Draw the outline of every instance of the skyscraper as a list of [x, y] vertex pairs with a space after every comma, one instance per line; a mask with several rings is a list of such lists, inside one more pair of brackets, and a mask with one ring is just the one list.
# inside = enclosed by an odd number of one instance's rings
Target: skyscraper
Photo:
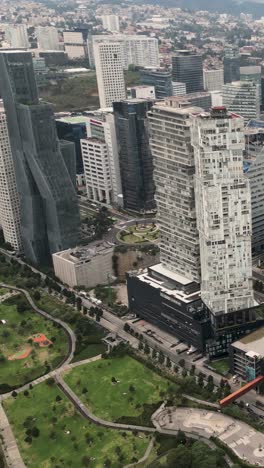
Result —
[[103, 15], [99, 18], [101, 18], [103, 26], [104, 29], [109, 31], [112, 32], [119, 32], [119, 19], [118, 15]]
[[150, 68], [146, 68], [140, 71], [140, 79], [141, 83], [147, 85], [151, 85], [155, 87], [155, 94], [157, 99], [163, 99], [166, 97], [173, 95], [172, 74], [170, 70], [160, 68], [154, 69]]
[[74, 145], [70, 143], [60, 145], [57, 138], [55, 121], [52, 108], [49, 104], [39, 101], [36, 83], [33, 71], [32, 58], [30, 53], [20, 52], [2, 52], [0, 56], [0, 88], [4, 103], [19, 195], [21, 212], [21, 227], [22, 239], [25, 255], [34, 263], [46, 262], [51, 253], [73, 246], [78, 242], [80, 222], [77, 200], [72, 171], [72, 158], [69, 158], [69, 152], [74, 150]]
[[231, 83], [234, 81], [238, 81], [240, 78], [240, 73], [239, 69], [240, 65], [240, 59], [239, 50], [237, 46], [229, 45], [225, 47], [224, 54], [224, 83]]
[[211, 112], [193, 116], [192, 135], [192, 144], [194, 149], [195, 167], [195, 184], [197, 223], [200, 241], [201, 269], [201, 297], [214, 317], [249, 308], [254, 305], [252, 283], [251, 238], [251, 207], [249, 182], [243, 173], [244, 126], [243, 121], [239, 116], [227, 112], [225, 108], [213, 108]]
[[221, 90], [224, 83], [224, 70], [222, 69], [211, 69], [207, 70], [205, 69], [203, 70], [204, 82], [204, 89], [208, 91], [216, 91]]
[[23, 249], [21, 235], [20, 207], [15, 176], [14, 165], [10, 145], [7, 124], [5, 112], [1, 100], [0, 102], [0, 218], [2, 226], [5, 242], [10, 243], [15, 250], [20, 251]]
[[96, 42], [94, 45], [94, 55], [99, 96], [100, 104], [101, 108], [111, 107], [114, 101], [122, 100], [126, 98], [126, 92], [122, 59], [122, 45], [118, 42]]
[[229, 110], [242, 116], [246, 122], [252, 119], [258, 119], [260, 116], [260, 110], [261, 96], [260, 85], [252, 81], [235, 81], [237, 82], [229, 83], [225, 84], [222, 89], [223, 91], [223, 105]]
[[38, 26], [37, 29], [36, 33], [38, 42], [38, 48], [43, 51], [47, 50], [49, 51], [56, 50], [60, 50], [59, 44], [59, 40], [58, 31], [55, 27], [49, 26], [41, 27], [43, 26]]
[[155, 208], [154, 195], [155, 189], [153, 179], [153, 160], [149, 145], [149, 136], [147, 122], [147, 111], [151, 108], [153, 103], [150, 101], [132, 99], [119, 102], [114, 102], [113, 106], [115, 119], [119, 155], [121, 178], [124, 208], [135, 211], [151, 210]]
[[172, 57], [172, 81], [186, 83], [186, 92], [189, 93], [200, 91], [203, 91], [203, 66], [202, 57], [191, 52], [187, 50], [181, 50], [183, 51], [178, 51], [177, 55]]

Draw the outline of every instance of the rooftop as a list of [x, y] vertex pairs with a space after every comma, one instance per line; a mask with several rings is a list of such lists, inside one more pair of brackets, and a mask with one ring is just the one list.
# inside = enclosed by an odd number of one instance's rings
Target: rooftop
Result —
[[245, 352], [250, 356], [252, 357], [254, 352], [254, 355], [264, 356], [264, 327], [262, 327], [252, 333], [249, 334], [238, 340], [231, 345]]
[[60, 118], [56, 118], [56, 120], [67, 123], [73, 123], [71, 124], [78, 123], [84, 123], [84, 125], [87, 121], [87, 117], [82, 115], [80, 116], [67, 116]]
[[66, 261], [76, 264], [81, 264], [89, 262], [92, 258], [98, 255], [103, 255], [107, 253], [114, 248], [106, 242], [100, 242], [96, 241], [96, 242], [89, 244], [89, 246], [82, 246], [71, 249], [69, 249], [53, 254], [53, 256], [62, 258]]

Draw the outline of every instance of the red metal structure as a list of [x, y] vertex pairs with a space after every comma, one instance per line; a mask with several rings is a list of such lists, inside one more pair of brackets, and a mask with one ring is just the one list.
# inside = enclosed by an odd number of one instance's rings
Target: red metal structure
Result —
[[262, 382], [264, 381], [264, 376], [259, 376], [242, 387], [226, 397], [219, 402], [220, 403], [220, 407], [222, 408], [228, 405], [245, 394], [252, 389]]

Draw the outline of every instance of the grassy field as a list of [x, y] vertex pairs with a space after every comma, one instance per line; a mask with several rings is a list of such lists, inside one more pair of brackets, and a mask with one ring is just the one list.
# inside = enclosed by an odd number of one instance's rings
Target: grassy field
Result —
[[[24, 312], [18, 312], [16, 304], [10, 305], [6, 302], [0, 304], [0, 320], [6, 320], [6, 325], [0, 325], [0, 353], [1, 357], [0, 378], [0, 390], [4, 391], [4, 386], [16, 387], [43, 374], [48, 370], [57, 366], [66, 354], [68, 349], [68, 340], [64, 331], [60, 328], [54, 327], [52, 322], [46, 320], [31, 310], [30, 305]], [[45, 334], [47, 338], [53, 342], [52, 347], [41, 347], [37, 344], [32, 343], [28, 343], [28, 338], [36, 333], [41, 333]], [[23, 359], [15, 360], [7, 360], [13, 354], [27, 348], [32, 348], [29, 356]], [[12, 303], [16, 300], [20, 300], [21, 295], [12, 297]]]
[[[78, 76], [61, 80], [54, 84], [40, 90], [40, 96], [45, 100], [52, 103], [55, 107], [55, 112], [87, 109], [91, 108], [93, 109], [99, 107], [99, 101], [97, 84], [95, 71], [90, 71], [86, 76]], [[135, 71], [125, 71], [125, 78], [126, 86], [131, 86], [139, 83], [139, 73]]]
[[225, 375], [229, 372], [230, 367], [229, 358], [225, 358], [217, 360], [213, 361], [210, 361], [209, 365], [218, 373]]
[[[111, 358], [99, 361], [75, 368], [65, 375], [65, 381], [91, 410], [96, 415], [110, 421], [129, 421], [141, 424], [150, 424], [150, 415], [155, 411], [155, 407], [164, 399], [169, 386], [174, 386], [164, 378], [155, 373], [136, 360], [129, 356]], [[114, 377], [115, 382], [112, 381]]]
[[129, 227], [125, 230], [118, 233], [118, 238], [123, 242], [131, 244], [138, 243], [151, 242], [157, 240], [159, 237], [159, 230], [158, 230], [150, 225], [151, 226], [146, 226], [145, 229], [134, 226]]
[[[15, 398], [10, 398], [3, 403], [19, 446], [23, 458], [26, 465], [31, 468], [60, 468], [64, 466], [76, 468], [83, 467], [102, 468], [111, 464], [112, 468], [120, 468], [131, 462], [133, 458], [138, 460], [143, 456], [149, 441], [149, 437], [142, 434], [137, 436], [130, 433], [115, 431], [97, 426], [83, 418], [74, 408], [72, 404], [60, 391], [55, 384], [48, 387], [47, 383], [42, 383], [31, 390], [28, 397], [20, 394]], [[31, 437], [32, 441], [26, 442], [25, 439], [34, 426], [40, 433], [37, 437]]]

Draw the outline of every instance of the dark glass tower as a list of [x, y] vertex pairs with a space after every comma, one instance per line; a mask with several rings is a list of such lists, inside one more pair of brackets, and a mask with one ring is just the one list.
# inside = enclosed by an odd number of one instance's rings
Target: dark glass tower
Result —
[[186, 92], [191, 93], [199, 91], [203, 91], [203, 66], [202, 57], [199, 55], [193, 55], [190, 51], [184, 50], [179, 52], [172, 59], [172, 81], [186, 83]]
[[229, 83], [240, 80], [240, 58], [239, 51], [238, 47], [230, 45], [225, 48], [224, 55], [224, 84]]
[[37, 88], [34, 74], [31, 54], [24, 52], [2, 52], [0, 56], [0, 92], [3, 97], [6, 113], [11, 147], [14, 163], [21, 208], [21, 216], [22, 238], [25, 256], [34, 263], [46, 263], [52, 253], [75, 246], [79, 238], [80, 220], [77, 200], [69, 154], [74, 148], [72, 144], [65, 145], [65, 141], [61, 147], [57, 137], [56, 128], [53, 111], [51, 105], [39, 101]]
[[147, 113], [154, 104], [150, 101], [146, 101], [134, 99], [113, 103], [118, 145], [124, 208], [138, 212], [140, 211], [151, 210], [155, 208], [154, 194], [155, 190], [153, 179], [153, 160], [149, 145], [149, 137], [147, 125]]
[[155, 87], [155, 94], [157, 99], [164, 99], [165, 97], [172, 96], [173, 92], [172, 85], [172, 75], [171, 71], [163, 69], [144, 69], [140, 71], [140, 82], [145, 85], [151, 85]]

